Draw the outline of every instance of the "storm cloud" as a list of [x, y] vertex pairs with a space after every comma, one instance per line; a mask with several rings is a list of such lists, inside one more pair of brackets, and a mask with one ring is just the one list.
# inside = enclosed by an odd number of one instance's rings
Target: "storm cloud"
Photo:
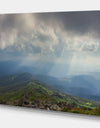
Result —
[[0, 48], [3, 49], [9, 46], [12, 46], [16, 44], [23, 49], [26, 47], [26, 42], [31, 45], [38, 46], [39, 46], [44, 49], [49, 48], [53, 51], [53, 47], [61, 42], [61, 43], [66, 44], [66, 47], [72, 43], [70, 42], [82, 42], [86, 40], [87, 42], [88, 40], [95, 41], [93, 40], [99, 41], [100, 35], [99, 37], [100, 29], [100, 13], [96, 11], [97, 12], [62, 12], [56, 13], [58, 12], [53, 13], [49, 13], [21, 14], [12, 14], [0, 15], [0, 44], [1, 42]]
[[[71, 69], [75, 68], [75, 65], [79, 64], [81, 68], [85, 63], [89, 63], [88, 61], [89, 59], [91, 63], [94, 59], [99, 60], [100, 50], [100, 12], [98, 11], [86, 11], [84, 12], [65, 12], [43, 13], [38, 13], [16, 14], [6, 14], [0, 15], [0, 61], [17, 59], [21, 60], [22, 64], [25, 63], [33, 63], [33, 61], [38, 61], [44, 63], [52, 63], [51, 69], [54, 65], [54, 70], [56, 73], [55, 69], [56, 69], [62, 65], [63, 69], [62, 72], [67, 68], [63, 66], [67, 65], [68, 68], [71, 67]], [[95, 62], [94, 64], [94, 68], [95, 70], [95, 65], [97, 66]], [[98, 61], [98, 65], [100, 64], [99, 61]], [[58, 62], [60, 66], [57, 65]]]

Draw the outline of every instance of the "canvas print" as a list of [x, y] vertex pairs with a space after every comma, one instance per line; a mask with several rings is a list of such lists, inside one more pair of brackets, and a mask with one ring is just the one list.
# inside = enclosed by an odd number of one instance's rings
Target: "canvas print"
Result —
[[60, 12], [36, 13], [14, 14], [1, 14], [0, 17], [0, 104], [16, 106], [26, 107], [34, 109], [42, 109], [50, 111], [56, 111], [76, 113], [83, 114], [100, 116], [100, 11], [79, 11], [77, 12]]

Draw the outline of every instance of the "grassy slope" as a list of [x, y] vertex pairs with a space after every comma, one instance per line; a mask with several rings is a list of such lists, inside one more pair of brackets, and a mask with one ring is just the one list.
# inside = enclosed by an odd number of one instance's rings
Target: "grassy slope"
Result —
[[[43, 107], [47, 105], [50, 109], [51, 104], [53, 106], [53, 110], [59, 110], [69, 112], [81, 113], [97, 115], [99, 114], [99, 110], [95, 108], [100, 106], [100, 103], [98, 102], [91, 101], [77, 97], [69, 95], [68, 95], [55, 91], [55, 89], [51, 88], [52, 87], [44, 83], [40, 82], [36, 80], [30, 79], [25, 79], [27, 76], [25, 73], [23, 77], [23, 75], [19, 77], [17, 76], [15, 76], [9, 77], [9, 81], [7, 78], [6, 80], [7, 82], [2, 81], [2, 84], [0, 84], [0, 103], [3, 104], [15, 105], [22, 106], [32, 107], [32, 103], [33, 105], [33, 107], [44, 108], [44, 109], [48, 107]], [[57, 104], [56, 108], [55, 108], [54, 104]], [[6, 83], [8, 82], [9, 84]], [[21, 78], [22, 76], [22, 80]], [[20, 81], [19, 79], [20, 77]], [[74, 106], [73, 104], [74, 102]], [[23, 80], [24, 79], [24, 82]], [[52, 110], [52, 107], [51, 108]]]

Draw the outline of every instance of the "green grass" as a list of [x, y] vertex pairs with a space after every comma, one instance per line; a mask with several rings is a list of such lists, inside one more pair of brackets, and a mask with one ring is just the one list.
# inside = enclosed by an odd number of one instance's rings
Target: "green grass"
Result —
[[66, 107], [61, 111], [68, 112], [79, 113], [83, 114], [96, 115], [100, 115], [100, 102], [97, 102], [88, 100], [74, 96], [69, 95], [58, 92], [53, 89], [50, 88], [50, 85], [46, 85], [46, 84], [36, 80], [29, 80], [18, 82], [16, 81], [14, 82], [15, 77], [9, 77], [9, 81], [10, 80], [8, 85], [3, 81], [1, 82], [5, 84], [2, 86], [0, 86], [0, 103], [12, 105], [14, 105], [18, 102], [24, 99], [30, 102], [32, 102], [36, 100], [39, 100], [40, 103], [46, 103], [50, 102], [52, 105], [52, 102], [55, 102], [56, 104], [64, 102], [69, 105], [73, 104], [74, 102], [76, 105], [78, 105], [73, 108]]
[[65, 112], [69, 112], [82, 114], [93, 115], [100, 116], [100, 107], [93, 109], [89, 110], [89, 109], [85, 107], [81, 108], [76, 107], [71, 110], [66, 108], [62, 110]]

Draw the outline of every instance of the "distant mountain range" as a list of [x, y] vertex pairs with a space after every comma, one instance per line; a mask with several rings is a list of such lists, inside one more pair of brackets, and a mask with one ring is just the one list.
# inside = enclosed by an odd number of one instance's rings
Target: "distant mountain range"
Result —
[[[21, 66], [18, 62], [14, 61], [3, 61], [5, 62], [0, 62], [0, 77], [2, 77], [8, 75], [25, 72], [29, 72], [31, 75], [31, 77], [33, 77], [37, 80], [38, 80], [47, 84], [49, 84], [53, 87], [54, 87], [58, 90], [63, 93], [70, 94], [74, 96], [78, 96], [84, 98], [92, 100], [100, 101], [100, 73], [98, 72], [93, 72], [90, 74], [85, 75], [67, 76], [67, 75], [63, 78], [64, 77], [60, 78], [54, 77], [48, 75], [48, 68], [45, 68], [45, 70], [41, 68], [37, 68], [33, 66]], [[50, 66], [49, 64], [48, 66]]]
[[87, 75], [74, 76], [70, 78], [57, 78], [49, 76], [41, 75], [34, 75], [34, 79], [35, 77], [36, 79], [51, 85], [59, 90], [64, 93], [73, 95], [88, 99], [100, 101], [100, 80], [95, 79], [93, 76]]

